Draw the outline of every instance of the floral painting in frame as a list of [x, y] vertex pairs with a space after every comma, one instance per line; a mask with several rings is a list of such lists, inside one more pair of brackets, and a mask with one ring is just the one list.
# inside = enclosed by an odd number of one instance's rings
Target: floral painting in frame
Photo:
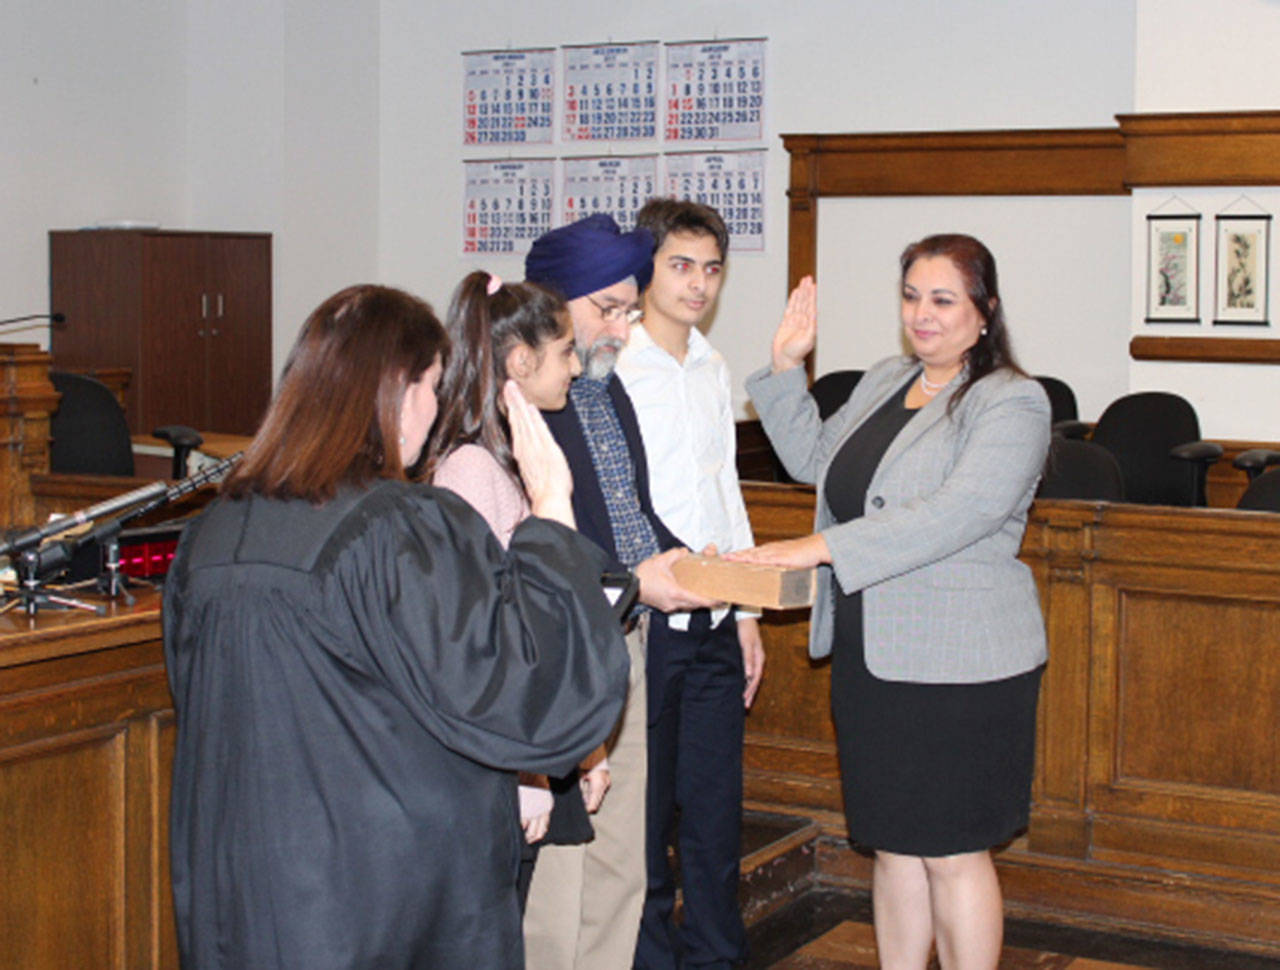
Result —
[[1147, 301], [1145, 322], [1183, 322], [1198, 323], [1200, 319], [1198, 293], [1199, 271], [1199, 215], [1147, 215], [1148, 232]]
[[1268, 325], [1269, 276], [1269, 231], [1271, 216], [1266, 214], [1216, 216], [1215, 324]]

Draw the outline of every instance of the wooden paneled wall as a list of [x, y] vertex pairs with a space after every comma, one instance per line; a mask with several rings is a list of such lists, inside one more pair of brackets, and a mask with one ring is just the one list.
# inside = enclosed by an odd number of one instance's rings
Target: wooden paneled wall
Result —
[[[1280, 561], [1280, 515], [1071, 502], [1042, 502], [1035, 505], [1021, 553], [1039, 583], [1050, 643], [1050, 660], [1042, 690], [1032, 820], [1029, 832], [998, 857], [1009, 908], [1045, 919], [1129, 928], [1280, 956]], [[806, 658], [807, 614], [774, 614], [766, 617], [767, 675], [748, 723], [746, 795], [749, 804], [819, 818], [832, 834], [844, 835], [826, 666]], [[798, 486], [747, 484], [747, 506], [759, 541], [803, 534], [811, 529], [813, 489]], [[869, 871], [865, 858], [848, 849], [828, 849], [823, 866], [834, 881], [866, 882]]]

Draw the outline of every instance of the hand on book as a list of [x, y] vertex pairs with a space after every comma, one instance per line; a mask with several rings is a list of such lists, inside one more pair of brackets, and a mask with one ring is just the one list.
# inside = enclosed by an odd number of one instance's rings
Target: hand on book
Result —
[[830, 551], [821, 533], [815, 533], [802, 538], [779, 541], [729, 553], [723, 557], [727, 560], [793, 568], [808, 568], [831, 563]]

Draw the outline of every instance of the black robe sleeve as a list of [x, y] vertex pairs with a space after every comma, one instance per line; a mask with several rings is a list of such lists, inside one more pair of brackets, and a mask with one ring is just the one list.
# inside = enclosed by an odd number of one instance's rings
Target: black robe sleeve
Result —
[[602, 550], [570, 529], [532, 516], [518, 526], [505, 552], [469, 504], [446, 490], [432, 490], [430, 497], [419, 497], [400, 523], [404, 534], [383, 537], [393, 548], [382, 560], [368, 565], [382, 574], [372, 577], [373, 588], [386, 589], [388, 609], [367, 598], [370, 579], [356, 570], [339, 575], [368, 656], [419, 715], [424, 726], [447, 747], [486, 765], [555, 775], [567, 773], [605, 737], [620, 717], [629, 665], [623, 640], [600, 583], [608, 561]]

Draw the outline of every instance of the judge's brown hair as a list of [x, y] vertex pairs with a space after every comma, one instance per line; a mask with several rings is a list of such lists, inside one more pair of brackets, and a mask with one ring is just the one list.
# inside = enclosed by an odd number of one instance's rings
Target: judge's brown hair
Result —
[[378, 478], [404, 479], [406, 473], [399, 456], [400, 412], [405, 387], [419, 378], [448, 348], [448, 337], [429, 305], [404, 291], [382, 286], [360, 285], [347, 288], [326, 299], [307, 319], [286, 364], [276, 394], [250, 447], [222, 485], [222, 493], [236, 498], [253, 494], [282, 499], [299, 498], [318, 503], [331, 499], [340, 485], [362, 486]]

